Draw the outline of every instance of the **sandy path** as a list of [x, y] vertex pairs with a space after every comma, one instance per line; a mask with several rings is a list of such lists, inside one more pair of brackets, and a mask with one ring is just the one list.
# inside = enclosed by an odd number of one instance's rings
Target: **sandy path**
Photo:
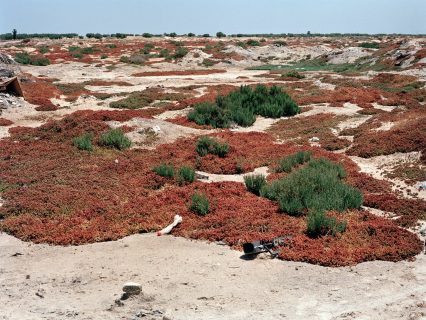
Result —
[[[2, 306], [0, 316], [1, 320], [82, 319], [139, 319], [134, 316], [142, 310], [159, 310], [171, 319], [395, 319], [423, 319], [426, 314], [426, 256], [421, 253], [414, 262], [401, 262], [395, 263], [378, 261], [359, 264], [355, 267], [329, 268], [302, 263], [271, 260], [266, 256], [250, 261], [240, 259], [241, 253], [223, 246], [169, 236], [157, 237], [151, 234], [131, 236], [118, 241], [93, 244], [76, 247], [60, 247], [25, 243], [5, 234], [0, 234], [0, 302]], [[126, 281], [136, 281], [143, 285], [143, 295], [124, 301], [124, 307], [112, 306], [120, 294], [122, 286]], [[11, 256], [19, 251], [20, 256]]]

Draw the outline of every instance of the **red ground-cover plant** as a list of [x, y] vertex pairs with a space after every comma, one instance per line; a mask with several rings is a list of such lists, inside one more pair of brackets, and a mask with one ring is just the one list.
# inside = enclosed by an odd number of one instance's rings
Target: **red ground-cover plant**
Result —
[[[0, 180], [6, 188], [2, 194], [5, 204], [0, 209], [0, 215], [4, 218], [0, 223], [0, 228], [24, 240], [57, 244], [76, 244], [117, 239], [133, 233], [158, 230], [171, 221], [177, 212], [184, 217], [184, 223], [175, 230], [174, 234], [196, 239], [222, 240], [239, 249], [243, 242], [258, 239], [266, 240], [278, 236], [289, 234], [294, 236], [288, 247], [283, 248], [280, 256], [285, 259], [333, 266], [354, 264], [363, 261], [378, 259], [394, 261], [411, 257], [421, 251], [421, 243], [414, 235], [381, 218], [376, 218], [364, 212], [355, 211], [337, 218], [348, 220], [348, 228], [345, 234], [311, 240], [304, 233], [306, 226], [304, 218], [298, 218], [279, 213], [276, 203], [256, 196], [246, 191], [243, 184], [230, 182], [206, 184], [199, 182], [180, 187], [170, 179], [160, 177], [151, 170], [161, 162], [172, 163], [176, 168], [183, 165], [196, 166], [208, 172], [235, 173], [238, 167], [246, 171], [262, 165], [273, 166], [278, 159], [302, 149], [311, 151], [314, 157], [326, 157], [343, 165], [352, 181], [348, 177], [348, 182], [361, 184], [362, 175], [356, 177], [357, 166], [345, 156], [331, 153], [319, 148], [306, 147], [302, 148], [289, 144], [277, 144], [270, 135], [263, 133], [237, 133], [225, 131], [214, 134], [215, 138], [229, 144], [231, 152], [224, 158], [209, 155], [200, 159], [195, 150], [196, 138], [181, 139], [171, 144], [160, 145], [156, 150], [127, 150], [122, 152], [98, 147], [92, 152], [78, 150], [72, 143], [73, 138], [84, 133], [91, 133], [95, 142], [100, 134], [108, 130], [105, 120], [130, 117], [128, 113], [120, 111], [123, 115], [83, 111], [70, 115], [59, 121], [52, 121], [38, 128], [14, 128], [11, 132], [11, 138], [0, 140]], [[205, 193], [209, 198], [211, 211], [206, 217], [200, 217], [189, 210], [191, 195], [195, 192]], [[372, 193], [378, 186], [370, 186]]]
[[181, 116], [174, 118], [166, 119], [167, 122], [169, 122], [183, 126], [198, 129], [214, 129], [210, 126], [206, 125], [199, 125], [194, 122], [190, 121], [187, 116]]
[[396, 152], [404, 152], [421, 151], [424, 153], [426, 150], [426, 118], [414, 119], [398, 123], [389, 130], [383, 131], [378, 131], [368, 130], [360, 132], [354, 137], [354, 143], [351, 148], [347, 150], [347, 154], [354, 155], [367, 158], [375, 156], [392, 154]]
[[28, 81], [22, 82], [21, 85], [24, 92], [25, 99], [30, 103], [38, 106], [35, 110], [42, 111], [53, 111], [57, 109], [57, 106], [53, 105], [50, 99], [53, 98], [59, 98], [60, 92], [49, 80], [43, 80], [39, 78], [35, 78]]
[[395, 221], [402, 226], [406, 227], [410, 227], [415, 225], [419, 219], [424, 220], [426, 219], [426, 201], [419, 199], [408, 199], [400, 198], [390, 193], [384, 193], [380, 194], [366, 194], [365, 199], [365, 205], [369, 207], [378, 209], [389, 212], [395, 213], [398, 217]]
[[132, 76], [137, 77], [142, 77], [161, 76], [175, 76], [196, 75], [206, 75], [218, 73], [226, 73], [226, 70], [220, 69], [209, 69], [207, 70], [185, 70], [163, 71], [153, 71], [141, 72], [132, 74]]
[[13, 121], [9, 120], [10, 119], [0, 118], [0, 126], [9, 126], [13, 124]]

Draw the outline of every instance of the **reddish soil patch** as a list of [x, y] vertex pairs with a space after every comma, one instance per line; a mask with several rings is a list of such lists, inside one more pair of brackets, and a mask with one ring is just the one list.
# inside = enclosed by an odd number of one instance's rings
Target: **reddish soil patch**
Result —
[[226, 73], [226, 70], [218, 69], [211, 69], [207, 70], [187, 70], [165, 71], [159, 71], [143, 72], [132, 74], [132, 76], [139, 77], [163, 76], [176, 76], [197, 75], [206, 75], [218, 73]]

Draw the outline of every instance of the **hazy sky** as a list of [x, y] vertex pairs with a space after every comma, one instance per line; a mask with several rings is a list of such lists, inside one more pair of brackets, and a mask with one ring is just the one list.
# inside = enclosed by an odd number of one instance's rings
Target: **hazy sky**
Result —
[[172, 32], [183, 33], [214, 33], [221, 31], [228, 33], [303, 33], [307, 31], [325, 33], [335, 32], [384, 33], [426, 33], [426, 0], [33, 0], [0, 0], [0, 33], [10, 32], [14, 28], [23, 33], [42, 33], [46, 32], [57, 33], [73, 32], [83, 34], [90, 32], [109, 33], [121, 32], [126, 33], [141, 33], [145, 32], [156, 33]]

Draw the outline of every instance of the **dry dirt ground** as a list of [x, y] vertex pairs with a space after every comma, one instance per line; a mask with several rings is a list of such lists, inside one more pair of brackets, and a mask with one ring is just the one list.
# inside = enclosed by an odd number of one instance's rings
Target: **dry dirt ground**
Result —
[[[1, 289], [0, 302], [2, 306], [0, 319], [151, 319], [372, 319], [426, 319], [426, 256], [421, 254], [412, 262], [405, 261], [396, 263], [378, 261], [363, 263], [353, 267], [328, 268], [302, 263], [272, 260], [266, 255], [251, 261], [242, 259], [241, 252], [231, 250], [226, 246], [167, 236], [159, 237], [153, 234], [135, 235], [116, 241], [73, 247], [56, 247], [25, 243], [5, 234], [0, 234], [0, 285]], [[127, 281], [141, 282], [143, 294], [123, 301], [124, 305], [118, 306], [114, 301], [120, 298], [122, 286]]]
[[[116, 241], [65, 247], [27, 243], [0, 232], [0, 320], [77, 319], [81, 320], [98, 319], [367, 319], [426, 319], [426, 256], [422, 252], [412, 261], [388, 262], [378, 261], [362, 263], [352, 267], [331, 268], [302, 263], [275, 260], [264, 254], [253, 260], [242, 259], [241, 253], [221, 244], [187, 240], [171, 236], [158, 237], [153, 234], [135, 235]], [[228, 72], [198, 75], [135, 77], [134, 72], [199, 69], [200, 58], [212, 58], [196, 48], [178, 64], [161, 62], [151, 66], [139, 66], [119, 64], [109, 70], [104, 66], [96, 66], [76, 61], [58, 62], [45, 67], [23, 66], [22, 71], [35, 76], [43, 75], [63, 83], [77, 83], [93, 80], [126, 81], [132, 86], [85, 86], [93, 92], [113, 94], [122, 94], [143, 90], [149, 87], [182, 87], [195, 84], [200, 95], [211, 85], [226, 84], [236, 85], [271, 82], [269, 77], [258, 77], [266, 71], [245, 69], [259, 64], [269, 56], [275, 56], [275, 63], [286, 63], [328, 54], [330, 63], [349, 63], [373, 55], [373, 51], [344, 45], [347, 39], [341, 39], [339, 48], [328, 45], [307, 45], [296, 43], [289, 47], [264, 46], [246, 49], [231, 43], [223, 51], [240, 56], [231, 63], [220, 62], [213, 68], [224, 69]], [[122, 98], [113, 96], [105, 100], [83, 95], [73, 102], [65, 101], [64, 97], [51, 99], [60, 108], [55, 111], [39, 112], [28, 102], [17, 98], [21, 107], [11, 106], [2, 112], [1, 117], [13, 121], [13, 126], [40, 126], [49, 119], [59, 119], [77, 110], [115, 110], [108, 107], [109, 103]], [[141, 130], [158, 126], [161, 130], [154, 143], [144, 147], [152, 148], [161, 143], [170, 143], [183, 136], [207, 134], [212, 130], [196, 129], [170, 123], [167, 119], [186, 114], [188, 109], [167, 111], [150, 119], [135, 118], [125, 123]], [[401, 180], [388, 178], [384, 174], [384, 165], [406, 158], [404, 154], [367, 158], [351, 157], [360, 167], [363, 172], [394, 183], [394, 189], [401, 188], [404, 196], [411, 197], [405, 190], [416, 192], [419, 199], [426, 199], [426, 191], [421, 191]], [[340, 109], [325, 104], [314, 104], [306, 106], [309, 110], [296, 117], [304, 117], [322, 113], [330, 113], [350, 117], [337, 126], [336, 131], [356, 127], [367, 121], [371, 116], [356, 113], [362, 109], [353, 103], [346, 103]], [[129, 281], [142, 283], [142, 294], [123, 301], [119, 300], [123, 284]], [[232, 129], [236, 131], [264, 131], [277, 121], [259, 117], [253, 127]], [[215, 175], [204, 172], [198, 173], [209, 176], [209, 181], [230, 181], [243, 182], [243, 175]], [[410, 39], [401, 48], [404, 52], [424, 50], [424, 39]], [[422, 81], [426, 80], [426, 67], [410, 68], [411, 61], [405, 61], [407, 68], [401, 74], [415, 75]], [[79, 44], [73, 40], [42, 42], [33, 45], [67, 46]], [[334, 85], [313, 79], [313, 84], [320, 89], [334, 90]], [[0, 139], [8, 136], [10, 127], [0, 126]], [[144, 143], [134, 131], [127, 134], [136, 143]], [[12, 53], [19, 49], [10, 43], [5, 51]], [[366, 80], [377, 73], [371, 72], [362, 75]], [[118, 62], [118, 56], [107, 58], [108, 62]], [[307, 80], [318, 74], [306, 72]], [[257, 168], [256, 172], [267, 173], [265, 168]], [[379, 130], [389, 130], [391, 126], [385, 125]], [[110, 127], [118, 126], [116, 122], [109, 122]], [[412, 157], [419, 158], [419, 153], [412, 153]], [[383, 107], [387, 112], [393, 108]]]

